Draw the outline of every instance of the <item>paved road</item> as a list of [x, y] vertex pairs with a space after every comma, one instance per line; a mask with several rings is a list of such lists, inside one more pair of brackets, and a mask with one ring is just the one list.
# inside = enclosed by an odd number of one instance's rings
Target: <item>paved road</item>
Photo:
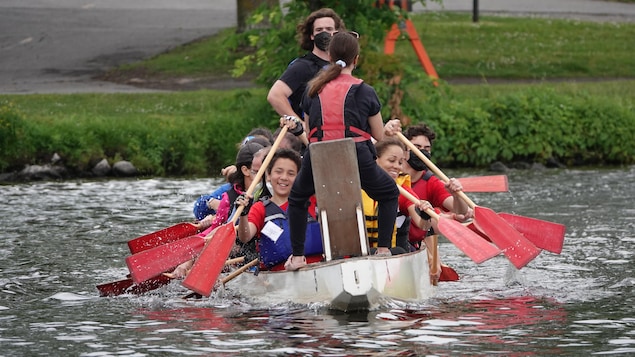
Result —
[[165, 51], [173, 47], [236, 25], [235, 0], [67, 0], [1, 0], [0, 5], [0, 93], [48, 93], [138, 91], [136, 87], [116, 85], [112, 83], [95, 81], [90, 78], [107, 69], [126, 63], [137, 61]]
[[[478, 0], [479, 8], [481, 14], [504, 14], [549, 16], [563, 18], [568, 18], [585, 20], [604, 21], [635, 22], [635, 4], [631, 4], [598, 0]], [[474, 0], [443, 0], [443, 5], [441, 6], [428, 0], [428, 10], [440, 10], [469, 12], [472, 13]], [[416, 5], [413, 10], [418, 11], [423, 11], [422, 6]]]
[[[65, 0], [1, 0], [0, 5], [0, 93], [54, 93], [140, 91], [139, 88], [92, 80], [93, 76], [115, 66], [140, 60], [165, 51], [173, 47], [216, 32], [221, 29], [236, 25], [236, 0]], [[635, 21], [635, 5], [594, 0], [479, 0], [480, 14], [493, 13], [529, 14], [609, 21]], [[444, 0], [444, 10], [472, 12], [473, 0]], [[437, 4], [429, 2], [429, 9], [441, 9]], [[415, 11], [424, 11], [419, 7], [415, 7]]]

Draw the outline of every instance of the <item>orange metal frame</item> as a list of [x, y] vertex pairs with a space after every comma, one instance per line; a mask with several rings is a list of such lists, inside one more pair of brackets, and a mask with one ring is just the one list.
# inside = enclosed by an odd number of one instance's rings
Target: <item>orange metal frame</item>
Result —
[[[407, 33], [412, 46], [423, 68], [430, 77], [436, 80], [439, 77], [429, 57], [411, 20], [406, 18], [402, 23]], [[398, 24], [393, 24], [386, 37], [384, 51], [387, 54], [394, 54], [395, 46], [396, 42], [401, 34], [402, 30]], [[408, 9], [408, 2], [405, 0], [401, 0], [399, 6], [403, 9]], [[394, 0], [388, 1], [388, 6], [391, 7], [396, 4]], [[377, 3], [381, 6], [386, 1], [380, 0]]]

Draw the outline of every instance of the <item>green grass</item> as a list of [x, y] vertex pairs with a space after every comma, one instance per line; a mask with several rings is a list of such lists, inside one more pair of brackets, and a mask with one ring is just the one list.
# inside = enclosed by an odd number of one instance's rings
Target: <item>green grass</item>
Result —
[[486, 97], [508, 93], [513, 93], [525, 90], [529, 88], [536, 88], [551, 89], [564, 95], [573, 96], [582, 94], [599, 98], [610, 98], [625, 104], [628, 103], [635, 103], [635, 79], [629, 80], [586, 81], [558, 82], [545, 82], [529, 84], [513, 82], [493, 85], [485, 83], [478, 85], [471, 85], [467, 84], [457, 85], [452, 85], [452, 90], [458, 95], [467, 97], [471, 96]]
[[117, 70], [125, 72], [142, 68], [151, 74], [163, 74], [171, 76], [211, 75], [220, 76], [228, 76], [233, 66], [233, 62], [239, 57], [239, 53], [221, 49], [227, 45], [226, 40], [227, 36], [236, 29], [231, 29], [226, 29], [213, 36], [189, 43], [169, 51], [140, 62], [123, 66]]
[[[497, 17], [482, 17], [481, 23], [474, 25], [466, 14], [423, 14], [413, 17], [419, 34], [442, 80], [438, 89], [417, 80], [408, 84], [402, 106], [413, 122], [426, 121], [444, 138], [435, 145], [436, 158], [446, 165], [483, 166], [495, 160], [542, 160], [554, 156], [569, 164], [627, 164], [635, 162], [635, 65], [632, 59], [635, 48], [635, 24], [601, 23], [546, 19]], [[236, 144], [253, 126], [276, 127], [276, 115], [266, 100], [266, 87], [256, 86], [250, 89], [135, 94], [7, 95], [0, 95], [0, 171], [22, 168], [24, 164], [46, 163], [53, 153], [58, 152], [72, 170], [84, 171], [101, 158], [131, 160], [143, 173], [151, 175], [207, 175], [232, 162], [236, 151]], [[234, 60], [245, 54], [222, 49], [236, 46], [227, 42], [227, 30], [216, 36], [191, 43], [169, 52], [119, 70], [161, 76], [228, 76]], [[395, 53], [405, 59], [410, 73], [422, 70], [408, 41], [400, 40]], [[448, 84], [442, 81], [468, 77], [478, 79], [471, 85]], [[375, 48], [370, 46], [362, 50], [362, 56]], [[384, 116], [391, 110], [386, 104]]]
[[[473, 77], [518, 79], [523, 78], [539, 79], [558, 78], [586, 78], [635, 77], [635, 62], [632, 57], [635, 52], [635, 23], [602, 23], [536, 18], [494, 17], [482, 17], [478, 23], [473, 23], [468, 15], [448, 13], [415, 15], [414, 23], [425, 47], [441, 78]], [[399, 54], [413, 53], [408, 42], [402, 40], [397, 49]], [[408, 57], [410, 65], [417, 66], [416, 57]]]
[[[562, 78], [609, 78], [620, 77], [635, 78], [635, 62], [632, 57], [635, 52], [635, 23], [602, 23], [555, 19], [482, 16], [479, 23], [474, 24], [468, 14], [442, 13], [414, 14], [413, 20], [425, 48], [441, 78], [448, 79], [468, 77], [473, 78], [541, 79]], [[224, 48], [236, 46], [225, 41], [229, 30], [218, 35], [189, 44], [170, 52], [124, 68], [129, 69], [143, 68], [152, 72], [172, 76], [182, 76], [229, 75], [233, 62], [244, 53], [231, 51]], [[418, 67], [419, 63], [408, 40], [404, 38], [397, 43], [396, 54], [406, 59], [410, 66]], [[290, 42], [289, 47], [298, 45]]]

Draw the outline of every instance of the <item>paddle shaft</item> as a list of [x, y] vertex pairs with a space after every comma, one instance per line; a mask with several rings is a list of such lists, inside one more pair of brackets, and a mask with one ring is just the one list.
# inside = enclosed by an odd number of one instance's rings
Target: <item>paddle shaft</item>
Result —
[[[434, 276], [439, 272], [437, 272], [438, 256], [438, 239], [437, 235], [433, 235], [431, 236], [432, 250], [432, 261], [430, 274]], [[435, 287], [438, 283], [438, 280], [434, 279], [432, 283]]]
[[[435, 276], [436, 272], [436, 268], [438, 264], [438, 260], [439, 256], [438, 251], [438, 237], [436, 234], [432, 236], [432, 267], [430, 273]], [[438, 281], [456, 281], [459, 280], [458, 274], [450, 266], [442, 267], [441, 276]], [[401, 194], [402, 194], [412, 202], [416, 204], [419, 200], [409, 192], [399, 185], [398, 186]], [[492, 255], [497, 255], [495, 248], [489, 244], [486, 243], [485, 249], [479, 249], [480, 252], [490, 250]], [[438, 219], [442, 218], [433, 211], [435, 210], [425, 210], [432, 218]], [[471, 256], [475, 261], [483, 259], [478, 253]], [[466, 245], [460, 250], [469, 249]], [[433, 281], [433, 285], [437, 285], [437, 281]], [[479, 237], [472, 237], [473, 239]]]
[[259, 260], [258, 258], [252, 260], [252, 261], [237, 269], [221, 280], [222, 284], [224, 285], [228, 282], [232, 280], [244, 272], [248, 269], [257, 264], [258, 264]]

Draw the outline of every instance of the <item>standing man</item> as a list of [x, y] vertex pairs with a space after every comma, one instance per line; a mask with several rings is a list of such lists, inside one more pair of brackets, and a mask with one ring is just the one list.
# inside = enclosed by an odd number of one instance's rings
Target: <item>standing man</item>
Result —
[[[287, 69], [273, 85], [268, 93], [267, 100], [278, 114], [282, 116], [291, 116], [302, 119], [302, 112], [300, 104], [308, 82], [323, 68], [329, 64], [328, 44], [333, 34], [345, 28], [343, 20], [331, 8], [322, 8], [311, 13], [302, 23], [298, 24], [297, 29], [301, 48], [309, 52], [291, 62]], [[307, 144], [306, 136], [303, 136], [303, 141]]]

